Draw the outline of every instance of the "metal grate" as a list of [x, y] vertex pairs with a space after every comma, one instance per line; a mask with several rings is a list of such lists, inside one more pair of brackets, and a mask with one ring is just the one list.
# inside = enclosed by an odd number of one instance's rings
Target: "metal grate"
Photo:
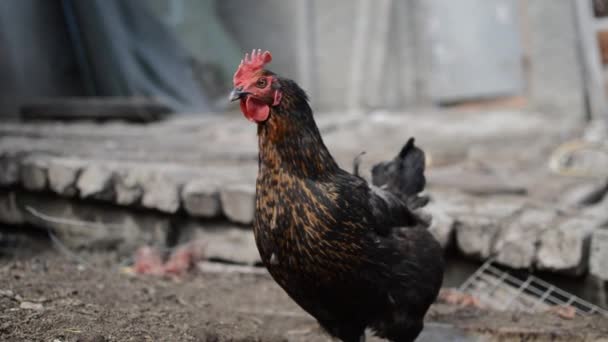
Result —
[[520, 276], [515, 275], [494, 266], [494, 259], [489, 259], [460, 286], [459, 290], [464, 293], [471, 294], [483, 304], [498, 310], [516, 310], [530, 312], [535, 312], [547, 310], [555, 306], [568, 306], [574, 308], [577, 314], [583, 315], [598, 314], [608, 316], [608, 311], [554, 286], [532, 275]]

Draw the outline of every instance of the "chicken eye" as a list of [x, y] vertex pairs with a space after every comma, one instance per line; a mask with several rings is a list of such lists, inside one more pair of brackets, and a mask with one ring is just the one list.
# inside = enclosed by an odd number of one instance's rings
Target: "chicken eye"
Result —
[[267, 83], [267, 82], [266, 78], [261, 78], [257, 80], [256, 85], [257, 87], [262, 88], [266, 87]]

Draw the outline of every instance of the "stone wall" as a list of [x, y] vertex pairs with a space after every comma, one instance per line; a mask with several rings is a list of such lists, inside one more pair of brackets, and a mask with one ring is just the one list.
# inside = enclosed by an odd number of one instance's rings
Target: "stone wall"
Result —
[[[129, 124], [5, 124], [0, 129], [0, 223], [34, 225], [53, 230], [73, 247], [107, 246], [126, 249], [142, 243], [168, 244], [169, 234], [186, 239], [198, 236], [213, 242], [214, 257], [249, 263], [256, 263], [251, 227], [254, 215], [254, 185], [258, 167], [255, 127], [242, 118], [182, 118], [144, 126]], [[544, 165], [547, 151], [562, 134], [545, 116], [532, 113], [474, 113], [455, 116], [438, 113], [425, 113], [425, 120], [416, 120], [416, 114], [357, 116], [326, 115], [318, 119], [325, 142], [341, 166], [350, 171], [353, 158], [363, 150], [368, 152], [363, 158], [362, 175], [368, 177], [371, 164], [392, 158], [409, 136], [414, 134], [434, 165], [426, 172], [432, 201], [425, 209], [433, 218], [431, 229], [444, 248], [452, 247], [467, 257], [478, 260], [493, 258], [501, 264], [518, 269], [536, 269], [575, 276], [589, 273], [608, 281], [601, 267], [606, 242], [599, 229], [608, 223], [608, 195], [601, 201], [597, 194], [607, 189], [606, 183], [550, 174]]]

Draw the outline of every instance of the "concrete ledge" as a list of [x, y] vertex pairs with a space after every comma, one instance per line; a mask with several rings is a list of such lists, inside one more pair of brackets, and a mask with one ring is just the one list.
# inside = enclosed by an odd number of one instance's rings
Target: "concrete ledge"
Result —
[[152, 211], [135, 211], [122, 207], [92, 202], [75, 201], [48, 194], [0, 190], [0, 222], [13, 225], [30, 224], [43, 229], [50, 229], [64, 245], [71, 249], [113, 249], [130, 255], [135, 248], [145, 244], [160, 246], [166, 246], [170, 230], [175, 235], [178, 242], [183, 243], [195, 239], [200, 239], [206, 244], [205, 255], [207, 259], [222, 260], [232, 263], [253, 265], [261, 262], [251, 230], [236, 226], [227, 222], [204, 222], [193, 219], [182, 219], [176, 220], [170, 215]]
[[[547, 124], [547, 118], [537, 113], [496, 111], [487, 113], [442, 113], [434, 112], [414, 113], [395, 114], [379, 112], [364, 116], [338, 114], [318, 117], [319, 127], [330, 150], [344, 169], [350, 169], [353, 157], [366, 150], [361, 167], [364, 176], [368, 176], [370, 166], [379, 161], [392, 158], [409, 136], [414, 136], [432, 159], [433, 166], [428, 169], [429, 193], [434, 199], [425, 210], [434, 216], [430, 229], [444, 247], [452, 245], [462, 254], [479, 259], [495, 257], [499, 263], [514, 268], [536, 268], [573, 275], [587, 273], [591, 238], [594, 229], [608, 220], [608, 204], [579, 207], [581, 196], [594, 191], [596, 185], [554, 177], [538, 167], [538, 159], [552, 146], [551, 137], [561, 137], [559, 127]], [[76, 123], [68, 125], [40, 124], [8, 124], [0, 126], [0, 191], [16, 194], [0, 197], [0, 222], [14, 224], [35, 222], [21, 207], [39, 197], [46, 200], [36, 204], [52, 213], [77, 220], [89, 216], [72, 213], [73, 204], [63, 205], [61, 201], [71, 199], [88, 207], [95, 219], [100, 207], [116, 213], [116, 223], [139, 227], [139, 221], [131, 216], [139, 211], [154, 216], [200, 221], [204, 225], [251, 225], [254, 217], [255, 179], [257, 172], [257, 145], [254, 127], [239, 115], [232, 116], [211, 118], [184, 118], [144, 126], [116, 123], [104, 124]], [[163, 227], [165, 220], [150, 219], [151, 226]], [[582, 189], [563, 198], [561, 189]], [[113, 241], [132, 241], [118, 233]], [[547, 138], [538, 144], [539, 131]], [[142, 226], [127, 233], [137, 235]], [[106, 214], [103, 223], [114, 222]], [[565, 245], [569, 250], [565, 253], [559, 252]], [[161, 233], [157, 242], [165, 242]]]

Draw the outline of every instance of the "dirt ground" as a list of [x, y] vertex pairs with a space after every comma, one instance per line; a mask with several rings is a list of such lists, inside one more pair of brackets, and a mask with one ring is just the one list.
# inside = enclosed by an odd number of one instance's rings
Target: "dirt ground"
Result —
[[[313, 319], [291, 302], [266, 273], [214, 272], [195, 271], [179, 280], [145, 276], [135, 276], [122, 272], [118, 258], [108, 253], [86, 254], [87, 266], [79, 265], [54, 252], [45, 252], [33, 257], [0, 259], [0, 341], [96, 341], [331, 341], [318, 328]], [[444, 304], [435, 304], [428, 315], [426, 328], [418, 341], [597, 341], [608, 336], [608, 319], [600, 317], [565, 319], [553, 313], [535, 314], [491, 312], [473, 308], [461, 308]]]

